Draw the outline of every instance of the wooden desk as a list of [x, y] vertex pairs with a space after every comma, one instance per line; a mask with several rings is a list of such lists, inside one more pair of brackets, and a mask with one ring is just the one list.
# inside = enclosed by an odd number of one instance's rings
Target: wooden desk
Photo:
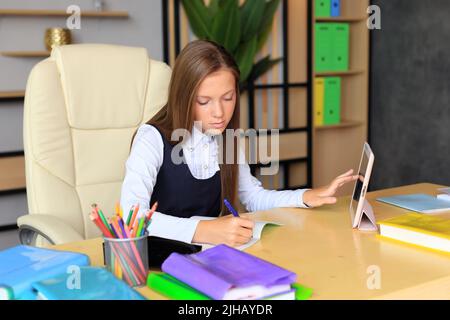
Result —
[[[262, 239], [246, 251], [297, 273], [299, 282], [314, 289], [313, 299], [450, 299], [450, 256], [427, 250], [380, 238], [374, 233], [366, 233], [352, 229], [348, 210], [350, 197], [343, 197], [338, 200], [337, 204], [314, 209], [281, 208], [258, 212], [252, 216], [256, 219], [273, 220], [285, 224], [281, 227], [268, 227], [265, 231]], [[376, 197], [400, 194], [415, 193], [425, 193], [435, 195], [438, 185], [425, 183], [367, 193], [378, 221], [408, 212], [402, 209], [375, 201]], [[90, 256], [93, 265], [102, 265], [101, 239], [94, 239], [81, 242], [55, 246], [54, 248], [85, 253]], [[368, 289], [367, 282], [370, 276], [367, 269], [371, 266], [379, 269], [381, 277], [381, 289]], [[145, 296], [151, 299], [165, 298], [145, 287], [138, 290]]]

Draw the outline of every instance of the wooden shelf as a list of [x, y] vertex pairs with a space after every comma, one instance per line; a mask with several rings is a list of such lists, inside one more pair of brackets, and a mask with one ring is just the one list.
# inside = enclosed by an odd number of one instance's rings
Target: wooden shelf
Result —
[[346, 71], [335, 71], [321, 72], [317, 72], [316, 71], [315, 76], [321, 77], [319, 76], [348, 76], [360, 74], [364, 73], [364, 70], [350, 70]]
[[329, 125], [315, 126], [315, 129], [318, 130], [337, 129], [342, 128], [357, 127], [362, 125], [364, 123], [360, 121], [348, 120], [342, 120], [342, 122], [338, 124], [333, 125]]
[[25, 95], [25, 91], [7, 91], [3, 92], [0, 92], [0, 99], [4, 99], [19, 98], [23, 98]]
[[[369, 90], [369, 59], [370, 55], [369, 44], [369, 30], [366, 24], [367, 16], [367, 8], [370, 4], [370, 0], [341, 0], [341, 17], [314, 17], [313, 22], [342, 22], [350, 24], [349, 59], [349, 71], [316, 71], [313, 64], [312, 77], [341, 76], [341, 106], [340, 111], [341, 123], [334, 125], [313, 126], [313, 187], [318, 187], [327, 184], [340, 174], [351, 168], [357, 170], [360, 160], [362, 147], [367, 138], [369, 113], [368, 112]], [[349, 195], [353, 192], [353, 184], [347, 184], [338, 190], [338, 196]], [[315, 33], [312, 25], [312, 50], [311, 54], [314, 56]], [[310, 1], [314, 5], [317, 0]], [[314, 16], [314, 6], [311, 11]], [[313, 99], [313, 113], [315, 114]]]
[[359, 22], [367, 20], [368, 17], [348, 17], [342, 16], [340, 17], [316, 17], [315, 20], [317, 22], [351, 22], [349, 23], [355, 22]]
[[50, 55], [50, 51], [2, 51], [4, 52], [0, 52], [0, 55], [8, 57], [47, 57]]
[[6, 157], [0, 158], [0, 192], [16, 190], [23, 189], [26, 187], [25, 172], [24, 156], [12, 156], [10, 157]]
[[[0, 9], [0, 16], [58, 16], [64, 16], [62, 17], [71, 15], [64, 10], [50, 10], [28, 9]], [[80, 13], [82, 17], [105, 18], [128, 18], [129, 16], [128, 12], [124, 11], [83, 11], [83, 9]]]

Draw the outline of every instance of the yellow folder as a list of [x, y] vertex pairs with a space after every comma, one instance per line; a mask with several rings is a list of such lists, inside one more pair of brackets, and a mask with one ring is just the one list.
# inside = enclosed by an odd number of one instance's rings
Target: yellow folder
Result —
[[315, 78], [314, 81], [314, 122], [315, 126], [319, 126], [323, 125], [323, 121], [324, 101], [324, 78]]

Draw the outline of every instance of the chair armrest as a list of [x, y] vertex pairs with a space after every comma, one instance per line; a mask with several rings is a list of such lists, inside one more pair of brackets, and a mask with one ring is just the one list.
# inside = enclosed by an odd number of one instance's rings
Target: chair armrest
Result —
[[60, 244], [77, 241], [84, 240], [84, 238], [68, 224], [62, 220], [52, 215], [36, 214], [28, 214], [18, 218], [17, 222], [19, 230], [20, 243], [28, 245], [35, 245], [35, 240], [38, 235], [42, 236], [52, 244]]

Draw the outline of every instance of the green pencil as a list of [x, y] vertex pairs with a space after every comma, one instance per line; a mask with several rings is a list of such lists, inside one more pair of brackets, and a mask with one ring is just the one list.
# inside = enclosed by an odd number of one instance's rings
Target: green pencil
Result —
[[146, 218], [141, 218], [140, 217], [139, 222], [138, 228], [136, 233], [136, 237], [140, 237], [141, 235], [141, 234], [143, 227], [145, 219]]
[[129, 214], [127, 218], [126, 224], [129, 226], [130, 226], [130, 221], [134, 211], [134, 206], [132, 206], [129, 212]]
[[103, 213], [99, 208], [98, 211], [99, 216], [104, 224], [111, 233], [111, 234], [115, 235], [114, 234], [108, 222]]

